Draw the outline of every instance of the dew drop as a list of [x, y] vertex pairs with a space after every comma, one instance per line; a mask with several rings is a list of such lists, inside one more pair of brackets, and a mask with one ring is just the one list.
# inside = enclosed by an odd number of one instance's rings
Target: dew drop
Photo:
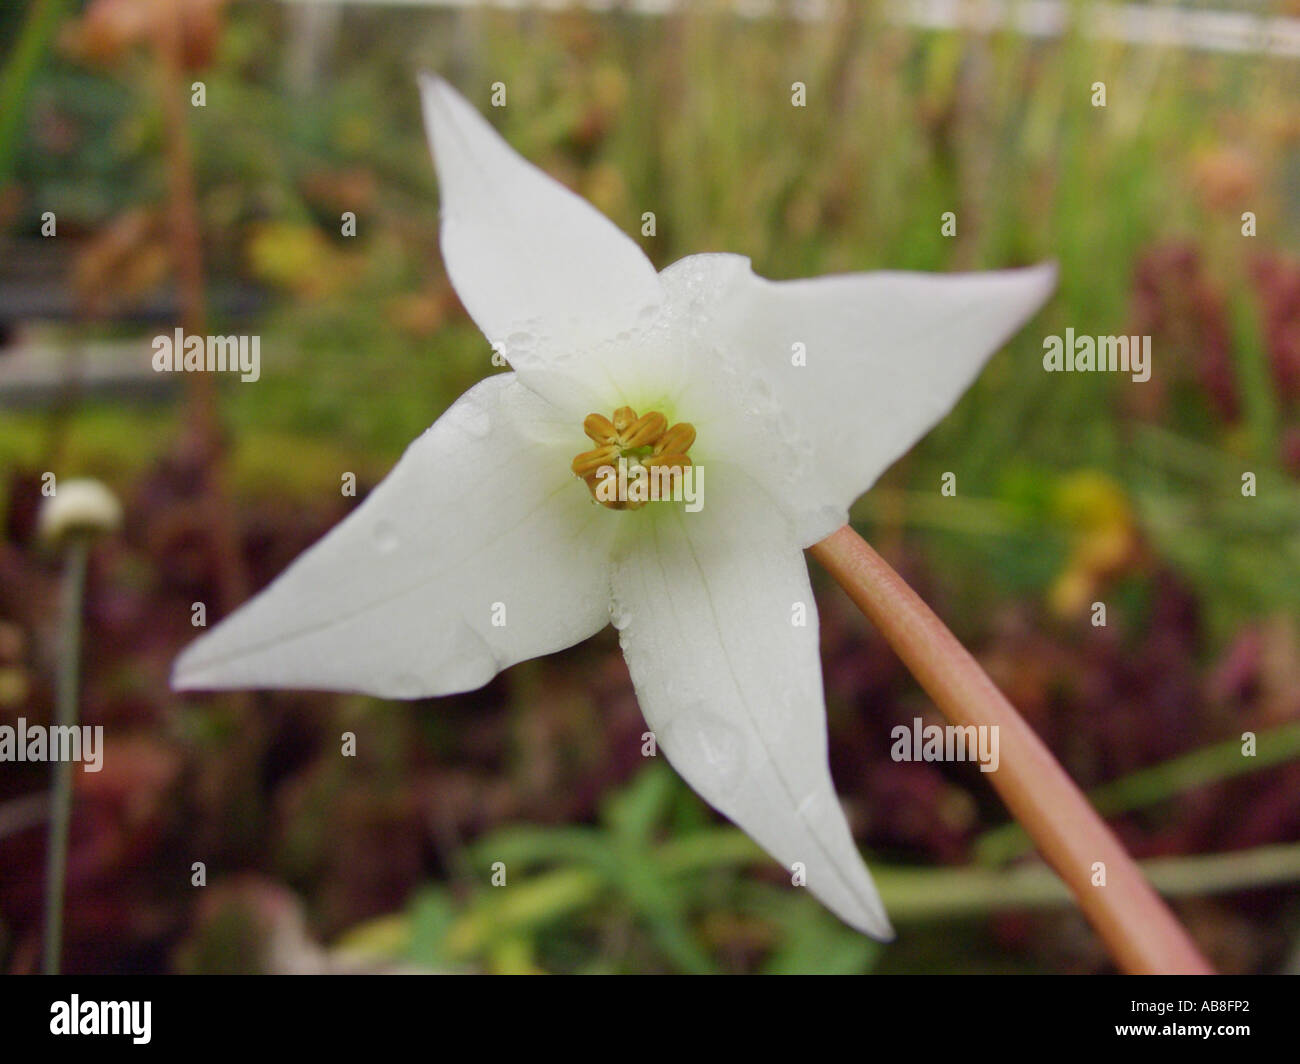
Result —
[[481, 439], [487, 436], [491, 430], [492, 424], [491, 418], [487, 410], [480, 407], [474, 407], [465, 411], [460, 424], [464, 432], [473, 439]]
[[376, 548], [381, 554], [390, 554], [397, 549], [400, 541], [397, 531], [393, 523], [387, 520], [380, 520], [375, 525], [372, 532], [373, 541]]
[[622, 631], [630, 626], [632, 619], [632, 612], [622, 603], [615, 598], [610, 604], [610, 621], [617, 630]]
[[442, 629], [438, 633], [432, 655], [440, 683], [462, 690], [476, 689], [489, 681], [503, 667], [507, 660], [505, 649], [494, 649], [480, 632], [462, 618], [452, 622], [451, 630]]
[[747, 740], [741, 731], [718, 715], [697, 704], [682, 710], [666, 730], [663, 742], [671, 757], [677, 757], [686, 765], [694, 766], [708, 774], [708, 780], [697, 781], [701, 789], [719, 796], [730, 795], [741, 781], [746, 769]]
[[391, 685], [392, 697], [403, 699], [412, 699], [420, 697], [423, 685], [419, 677], [412, 673], [406, 672], [397, 674], [393, 679]]
[[824, 804], [824, 794], [815, 791], [807, 794], [797, 805], [795, 814], [807, 821], [821, 820], [820, 813], [821, 809]]

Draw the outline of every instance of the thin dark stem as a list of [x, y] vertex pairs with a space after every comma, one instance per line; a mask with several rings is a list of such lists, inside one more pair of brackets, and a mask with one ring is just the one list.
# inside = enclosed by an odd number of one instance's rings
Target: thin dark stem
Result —
[[[70, 819], [71, 815], [73, 761], [65, 757], [55, 761], [48, 837], [45, 888], [43, 972], [57, 975], [61, 966], [64, 900]], [[61, 593], [58, 676], [56, 698], [56, 726], [66, 729], [77, 727], [82, 614], [82, 606], [89, 550], [88, 540], [83, 536], [74, 536], [69, 543]]]

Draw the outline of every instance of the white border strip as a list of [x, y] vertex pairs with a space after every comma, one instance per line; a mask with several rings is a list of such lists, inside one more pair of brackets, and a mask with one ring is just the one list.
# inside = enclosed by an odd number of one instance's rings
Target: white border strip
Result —
[[[1066, 33], [1075, 17], [1087, 36], [1139, 45], [1157, 45], [1201, 51], [1300, 58], [1300, 18], [1258, 15], [1246, 12], [1194, 9], [1152, 4], [1095, 3], [1074, 14], [1068, 0], [893, 0], [889, 5], [893, 21], [923, 29], [962, 29], [985, 33], [1008, 28], [1033, 38], [1056, 38]], [[577, 8], [599, 13], [621, 11], [658, 18], [689, 8], [688, 0], [283, 0], [291, 5], [419, 7], [454, 9], [489, 8], [501, 10], [557, 12]], [[834, 0], [732, 0], [719, 8], [742, 18], [756, 19], [786, 15], [802, 21], [822, 21], [841, 8]]]

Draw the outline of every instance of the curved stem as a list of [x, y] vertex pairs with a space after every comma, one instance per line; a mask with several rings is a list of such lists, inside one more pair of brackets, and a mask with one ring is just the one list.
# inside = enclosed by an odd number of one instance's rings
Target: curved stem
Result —
[[956, 724], [997, 727], [1000, 751], [999, 767], [988, 775], [1004, 802], [1072, 892], [1118, 966], [1130, 974], [1208, 974], [1212, 969], [1113, 833], [1100, 818], [1043, 743], [944, 624], [888, 564], [847, 524], [809, 550], [878, 628], [944, 714]]

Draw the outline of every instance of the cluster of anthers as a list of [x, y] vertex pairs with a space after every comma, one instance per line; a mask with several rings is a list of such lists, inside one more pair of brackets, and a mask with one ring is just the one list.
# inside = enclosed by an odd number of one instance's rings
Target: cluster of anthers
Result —
[[[692, 464], [687, 452], [696, 439], [696, 429], [690, 423], [677, 423], [670, 427], [664, 414], [654, 411], [638, 416], [633, 408], [625, 406], [614, 411], [612, 420], [596, 413], [587, 416], [583, 426], [585, 433], [598, 446], [575, 457], [571, 465], [572, 471], [584, 480], [596, 501], [612, 509], [638, 509], [646, 503], [619, 498], [613, 489], [619, 475], [618, 468], [621, 458], [627, 465], [627, 476], [656, 475], [669, 478], [681, 476], [684, 469]], [[636, 473], [637, 467], [643, 467], [646, 473]]]

